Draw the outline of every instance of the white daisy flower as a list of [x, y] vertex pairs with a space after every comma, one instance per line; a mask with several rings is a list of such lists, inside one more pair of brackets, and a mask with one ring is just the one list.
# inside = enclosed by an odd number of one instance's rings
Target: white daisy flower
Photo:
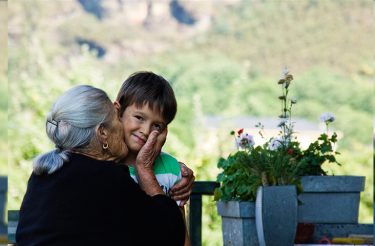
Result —
[[278, 127], [282, 127], [286, 125], [288, 123], [288, 119], [284, 119], [286, 118], [282, 119], [279, 121]]
[[327, 112], [323, 113], [320, 117], [320, 120], [323, 122], [327, 123], [329, 122], [333, 122], [335, 121], [335, 117], [333, 113]]
[[284, 76], [281, 78], [285, 78], [289, 73], [289, 71], [287, 67], [285, 67], [282, 72], [282, 76]]
[[282, 145], [283, 144], [283, 140], [281, 138], [277, 137], [275, 138], [273, 138], [269, 144], [268, 146], [269, 150], [273, 150], [271, 151], [279, 149]]
[[237, 148], [246, 149], [244, 148], [249, 148], [253, 146], [254, 146], [255, 142], [253, 136], [247, 133], [242, 133], [236, 140]]

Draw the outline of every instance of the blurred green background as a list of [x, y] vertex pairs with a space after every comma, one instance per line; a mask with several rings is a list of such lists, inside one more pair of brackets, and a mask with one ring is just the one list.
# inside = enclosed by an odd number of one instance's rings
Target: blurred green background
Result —
[[[8, 78], [2, 56], [0, 81], [0, 121], [9, 123], [1, 125], [0, 137], [5, 140], [8, 128], [9, 152], [5, 141], [0, 142], [0, 174], [9, 174], [9, 190], [8, 209], [19, 209], [31, 170], [32, 158], [37, 154], [53, 148], [44, 131], [45, 116], [53, 102], [60, 93], [76, 84], [89, 84], [106, 90], [113, 99], [125, 78], [137, 70], [151, 70], [167, 78], [174, 88], [178, 103], [177, 117], [171, 124], [165, 149], [192, 168], [198, 180], [215, 180], [219, 171], [216, 165], [219, 156], [226, 156], [235, 149], [229, 134], [230, 126], [213, 128], [207, 122], [208, 116], [219, 116], [231, 118], [243, 116], [264, 117], [277, 117], [280, 109], [277, 98], [279, 91], [277, 84], [282, 69], [287, 66], [295, 78], [291, 94], [299, 100], [294, 111], [295, 117], [304, 118], [318, 126], [321, 112], [333, 112], [337, 119], [333, 125], [334, 129], [342, 133], [338, 146], [342, 167], [326, 167], [336, 174], [366, 175], [366, 190], [361, 194], [360, 223], [372, 223], [373, 213], [373, 167], [372, 160], [374, 61], [373, 45], [375, 41], [373, 11], [373, 0], [320, 1], [315, 0], [293, 1], [240, 1], [236, 0], [218, 1], [135, 1], [117, 0], [107, 1], [67, 0], [63, 1], [17, 0], [8, 3]], [[221, 223], [212, 197], [205, 197], [204, 201], [203, 232], [204, 245], [221, 245]], [[8, 172], [6, 166], [6, 157], [8, 157]], [[2, 41], [2, 51], [6, 45]]]
[[7, 169], [7, 126], [8, 94], [7, 71], [7, 2], [1, 1], [0, 4], [0, 123], [0, 139], [3, 141], [0, 141], [0, 175], [6, 175], [8, 170]]

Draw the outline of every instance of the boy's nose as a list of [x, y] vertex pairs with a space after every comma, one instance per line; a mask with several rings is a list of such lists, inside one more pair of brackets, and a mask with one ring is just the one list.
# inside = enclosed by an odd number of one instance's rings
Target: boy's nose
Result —
[[141, 133], [144, 134], [147, 138], [148, 136], [152, 130], [151, 128], [152, 127], [146, 124], [145, 124], [142, 126]]

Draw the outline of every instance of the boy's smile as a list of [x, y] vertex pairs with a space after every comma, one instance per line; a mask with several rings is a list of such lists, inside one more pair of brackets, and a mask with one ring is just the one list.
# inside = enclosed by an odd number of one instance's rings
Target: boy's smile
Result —
[[134, 142], [135, 140], [139, 145], [143, 146], [147, 140], [147, 138], [141, 138], [143, 137], [136, 135], [138, 134], [132, 133], [131, 136], [132, 137], [134, 138]]
[[140, 107], [137, 107], [135, 103], [126, 108], [121, 118], [121, 120], [124, 130], [125, 138], [125, 142], [129, 149], [130, 153], [136, 156], [141, 148], [145, 143], [150, 133], [154, 130], [163, 131], [167, 125], [161, 114], [158, 111], [151, 109], [147, 103]]

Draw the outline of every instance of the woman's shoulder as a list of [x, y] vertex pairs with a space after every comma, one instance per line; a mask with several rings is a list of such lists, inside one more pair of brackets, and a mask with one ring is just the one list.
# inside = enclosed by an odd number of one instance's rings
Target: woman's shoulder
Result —
[[113, 161], [101, 160], [94, 159], [88, 156], [87, 156], [80, 154], [72, 153], [69, 162], [71, 163], [67, 165], [69, 165], [77, 169], [93, 170], [106, 171], [112, 171], [116, 172], [120, 170], [127, 171], [128, 167], [125, 165], [120, 164]]
[[[127, 166], [118, 164], [114, 162], [97, 160], [82, 154], [70, 153], [69, 158], [59, 170], [51, 174], [44, 174], [38, 175], [34, 173], [30, 176], [29, 185], [34, 185], [38, 186], [42, 183], [55, 189], [61, 186], [64, 187], [72, 186], [76, 185], [80, 187], [85, 187], [85, 184], [90, 184], [94, 186], [107, 186], [110, 184], [124, 182], [129, 175], [129, 170]], [[111, 179], [111, 183], [107, 181]]]

